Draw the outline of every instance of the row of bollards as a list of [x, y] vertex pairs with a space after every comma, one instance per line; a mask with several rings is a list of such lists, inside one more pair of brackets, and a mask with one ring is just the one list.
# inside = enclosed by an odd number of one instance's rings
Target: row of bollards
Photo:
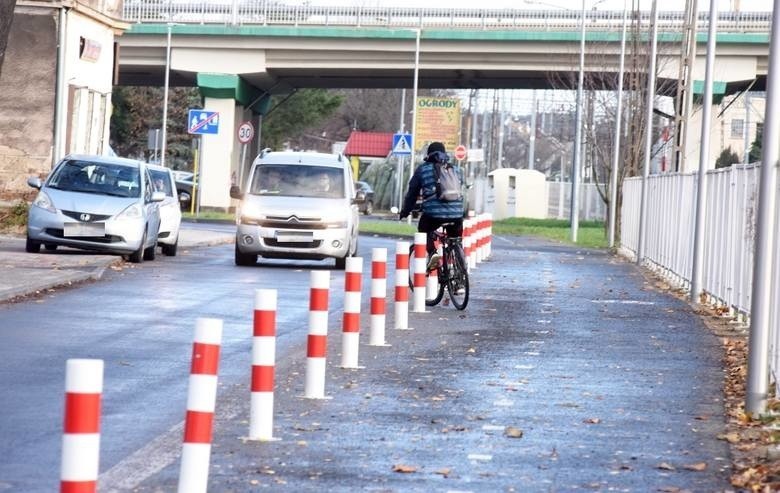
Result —
[[[66, 364], [64, 426], [60, 480], [61, 493], [87, 493], [96, 491], [99, 467], [101, 397], [103, 386], [103, 361], [95, 359], [69, 359]], [[216, 403], [218, 369], [223, 323], [220, 319], [198, 318], [196, 322], [190, 371], [178, 491], [190, 493], [207, 491], [213, 423]], [[254, 297], [249, 440], [274, 441], [273, 432], [277, 291], [273, 289], [257, 289]], [[325, 399], [325, 380], [330, 280], [330, 271], [312, 271], [310, 281], [307, 351], [304, 398]], [[341, 368], [359, 370], [358, 360], [363, 262], [359, 256], [346, 259]], [[373, 248], [371, 266], [369, 346], [386, 346], [387, 248]], [[409, 242], [396, 242], [394, 308], [394, 329], [409, 330]], [[470, 270], [490, 255], [492, 221], [488, 213], [464, 220], [463, 246]], [[425, 313], [426, 285], [426, 234], [418, 232], [415, 236], [413, 265], [414, 301], [412, 312]]]

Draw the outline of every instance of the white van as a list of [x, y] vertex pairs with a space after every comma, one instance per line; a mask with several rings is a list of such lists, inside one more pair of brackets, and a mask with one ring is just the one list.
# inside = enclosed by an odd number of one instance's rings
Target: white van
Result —
[[359, 217], [351, 165], [344, 155], [303, 152], [272, 152], [266, 149], [254, 160], [243, 187], [231, 187], [231, 197], [241, 200], [236, 212], [237, 226], [235, 249], [235, 265], [254, 265], [258, 257], [294, 259], [335, 259], [337, 268], [344, 269], [347, 257], [354, 256], [357, 250]]

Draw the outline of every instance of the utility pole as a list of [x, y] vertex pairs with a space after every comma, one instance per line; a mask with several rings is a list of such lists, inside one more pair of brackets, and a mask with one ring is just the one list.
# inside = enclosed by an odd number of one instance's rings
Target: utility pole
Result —
[[696, 43], [698, 10], [698, 0], [686, 0], [685, 11], [685, 23], [683, 27], [683, 33], [675, 101], [675, 133], [673, 151], [674, 167], [676, 171], [686, 171], [685, 156], [687, 144], [687, 130], [692, 108], [692, 99], [693, 70], [696, 53]]

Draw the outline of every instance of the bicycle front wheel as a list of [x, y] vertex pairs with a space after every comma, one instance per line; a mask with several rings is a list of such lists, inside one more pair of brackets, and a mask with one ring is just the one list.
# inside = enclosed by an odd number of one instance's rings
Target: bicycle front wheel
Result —
[[447, 288], [452, 302], [456, 309], [460, 310], [464, 310], [468, 304], [469, 296], [469, 282], [465, 259], [461, 246], [455, 246], [449, 250], [450, 255], [446, 262], [447, 276]]

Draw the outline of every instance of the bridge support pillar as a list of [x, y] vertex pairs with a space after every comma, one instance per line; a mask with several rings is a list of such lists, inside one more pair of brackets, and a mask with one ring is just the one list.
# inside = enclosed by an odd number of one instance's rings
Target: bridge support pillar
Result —
[[[219, 112], [219, 126], [217, 134], [209, 134], [201, 136], [199, 163], [200, 188], [201, 192], [200, 207], [209, 210], [228, 210], [237, 204], [229, 196], [230, 185], [244, 185], [239, 183], [242, 176], [242, 145], [238, 140], [237, 131], [242, 122], [249, 121], [257, 122], [252, 113], [264, 111], [268, 103], [267, 98], [256, 97], [261, 92], [246, 83], [236, 75], [216, 74], [198, 74], [198, 83], [201, 93], [204, 97], [204, 110]], [[258, 130], [255, 127], [255, 138], [247, 144], [243, 166], [247, 167], [256, 155]], [[255, 103], [254, 110], [245, 106]]]

